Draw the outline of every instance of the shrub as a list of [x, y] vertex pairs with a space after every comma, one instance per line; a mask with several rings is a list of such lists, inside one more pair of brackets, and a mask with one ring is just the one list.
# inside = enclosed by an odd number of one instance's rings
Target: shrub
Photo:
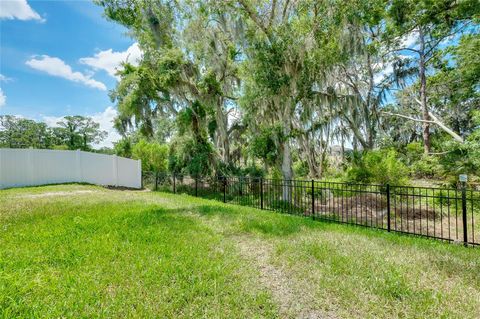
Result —
[[438, 157], [432, 156], [422, 156], [420, 159], [412, 163], [411, 169], [412, 173], [415, 177], [422, 178], [428, 178], [439, 177], [444, 175], [444, 168], [440, 163]]
[[182, 136], [184, 137], [179, 137], [170, 143], [170, 148], [168, 156], [168, 167], [170, 172], [177, 174], [184, 174], [194, 176], [209, 176], [214, 170], [214, 165], [216, 160], [216, 156], [213, 145], [209, 141], [204, 138], [200, 138], [196, 139], [188, 136]]
[[135, 159], [140, 159], [141, 161], [143, 171], [152, 171], [157, 173], [161, 173], [166, 172], [167, 168], [167, 164], [168, 146], [154, 142], [150, 143], [145, 140], [141, 140], [136, 144], [135, 144], [132, 150], [132, 154]]
[[354, 159], [352, 166], [346, 171], [346, 180], [352, 182], [370, 183], [387, 184], [402, 185], [407, 183], [408, 169], [402, 162], [398, 160], [398, 155], [396, 151], [392, 150], [376, 150], [366, 152], [359, 158]]
[[405, 148], [405, 158], [407, 165], [410, 165], [421, 159], [424, 153], [424, 148], [421, 142], [413, 142], [408, 144], [407, 144]]
[[308, 176], [309, 172], [309, 168], [307, 163], [305, 162], [307, 161], [298, 161], [294, 164], [293, 168], [294, 174], [297, 178], [304, 178]]

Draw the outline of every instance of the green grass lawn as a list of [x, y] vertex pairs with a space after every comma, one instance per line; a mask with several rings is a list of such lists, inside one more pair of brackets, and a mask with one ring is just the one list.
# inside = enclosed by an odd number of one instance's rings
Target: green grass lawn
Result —
[[60, 185], [0, 191], [0, 315], [6, 318], [106, 317], [219, 318], [480, 318], [480, 250], [435, 241], [349, 226], [312, 221], [305, 218], [229, 205], [182, 195], [135, 191], [116, 191], [87, 185]]

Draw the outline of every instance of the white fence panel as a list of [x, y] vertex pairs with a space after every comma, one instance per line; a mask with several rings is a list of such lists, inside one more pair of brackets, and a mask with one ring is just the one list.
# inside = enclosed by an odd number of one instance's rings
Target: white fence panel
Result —
[[55, 152], [53, 157], [50, 150], [41, 150], [34, 149], [26, 151], [31, 153], [31, 168], [33, 172], [33, 176], [32, 185], [63, 183], [77, 181], [77, 177], [76, 170], [71, 168], [75, 161], [75, 152], [59, 150]]
[[118, 172], [123, 172], [118, 174], [118, 185], [135, 185], [130, 187], [138, 188], [142, 187], [141, 173], [139, 175], [137, 172], [141, 171], [140, 161], [129, 159], [127, 158], [117, 157], [118, 162], [117, 163], [117, 168]]
[[115, 155], [109, 155], [78, 151], [49, 150], [27, 149], [0, 149], [0, 189], [4, 188], [48, 184], [72, 182], [85, 182], [93, 184], [119, 186], [135, 188], [141, 188], [141, 168], [140, 161], [118, 157]]
[[85, 152], [81, 152], [81, 167], [82, 181], [93, 184], [106, 185], [116, 185], [114, 173], [113, 162], [113, 156], [108, 155], [91, 153]]
[[33, 176], [32, 171], [30, 168], [30, 153], [24, 150], [13, 149], [6, 151], [0, 150], [0, 187], [14, 187], [28, 185], [33, 185]]

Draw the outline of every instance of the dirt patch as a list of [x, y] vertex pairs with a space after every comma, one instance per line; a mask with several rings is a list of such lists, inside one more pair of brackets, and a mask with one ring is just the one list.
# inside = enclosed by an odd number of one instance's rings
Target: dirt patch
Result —
[[[387, 204], [386, 199], [379, 195], [371, 194], [362, 194], [357, 196], [338, 198], [330, 197], [315, 204], [315, 214], [340, 220], [355, 220], [370, 223], [374, 221], [378, 222], [383, 219], [387, 211]], [[311, 211], [307, 213], [311, 216]]]
[[74, 191], [68, 191], [48, 192], [37, 194], [32, 194], [20, 196], [20, 197], [29, 198], [41, 198], [48, 197], [65, 196], [94, 193], [98, 191], [88, 190], [76, 190]]
[[[329, 198], [316, 203], [314, 213], [341, 220], [355, 220], [370, 223], [379, 222], [385, 218], [387, 213], [387, 201], [384, 196], [373, 194], [362, 194], [357, 196], [338, 198]], [[401, 206], [398, 202], [395, 209], [391, 203], [392, 212], [391, 210], [392, 218], [398, 217], [407, 220], [434, 219], [440, 217], [440, 213], [430, 207], [411, 206], [407, 209], [406, 205]], [[311, 215], [311, 211], [308, 211], [306, 215]]]
[[336, 213], [355, 210], [376, 213], [379, 211], [383, 211], [387, 206], [386, 199], [380, 196], [376, 196], [373, 194], [364, 194], [351, 197], [337, 198], [332, 198], [328, 200], [322, 205], [317, 206], [322, 210], [330, 209], [331, 211]]
[[136, 188], [127, 187], [123, 186], [114, 186], [108, 185], [103, 187], [110, 190], [125, 191], [133, 191], [146, 192], [150, 191], [149, 189], [145, 188], [140, 189]]
[[271, 293], [274, 300], [279, 306], [282, 318], [320, 319], [321, 318], [336, 318], [333, 316], [329, 315], [318, 309], [312, 309], [313, 296], [309, 296], [305, 289], [302, 290], [286, 269], [272, 265], [269, 260], [274, 248], [272, 245], [251, 237], [241, 236], [234, 239], [242, 257], [250, 262], [260, 273], [259, 281], [262, 286], [267, 288]]
[[440, 214], [433, 209], [429, 208], [421, 207], [409, 207], [408, 209], [405, 207], [401, 209], [396, 209], [394, 213], [396, 216], [400, 216], [405, 219], [411, 220], [428, 219], [432, 220], [436, 218], [440, 217]]

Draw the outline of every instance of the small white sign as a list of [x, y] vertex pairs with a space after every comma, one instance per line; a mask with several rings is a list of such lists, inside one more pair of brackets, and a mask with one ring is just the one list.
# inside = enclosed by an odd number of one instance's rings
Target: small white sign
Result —
[[459, 176], [459, 181], [462, 182], [467, 182], [468, 178], [466, 174], [462, 174], [460, 175]]

